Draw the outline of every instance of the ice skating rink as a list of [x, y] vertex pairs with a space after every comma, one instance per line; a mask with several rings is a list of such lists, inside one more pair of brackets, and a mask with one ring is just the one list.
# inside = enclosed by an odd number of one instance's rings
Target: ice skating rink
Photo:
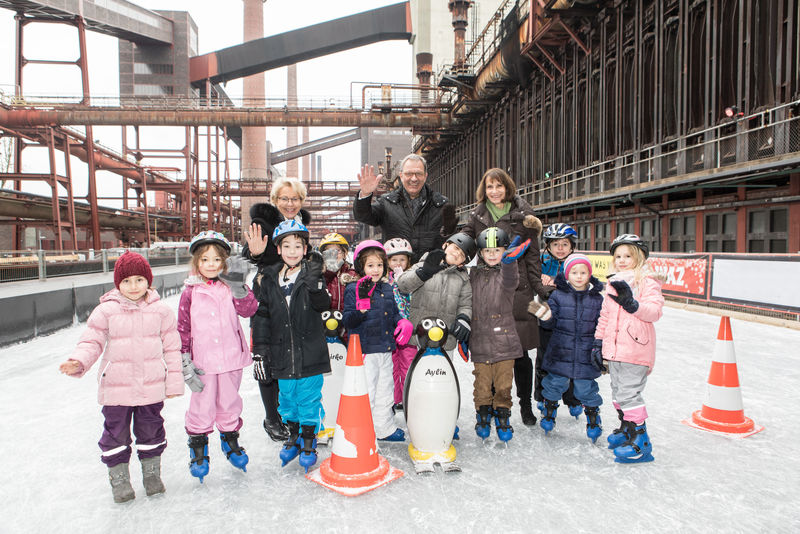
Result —
[[[306, 480], [296, 461], [281, 469], [277, 454], [281, 445], [269, 441], [261, 426], [263, 411], [255, 382], [247, 371], [242, 388], [245, 421], [240, 440], [251, 458], [247, 474], [233, 468], [220, 452], [218, 433], [210, 437], [211, 472], [202, 485], [189, 475], [183, 417], [189, 395], [165, 403], [168, 443], [162, 469], [167, 494], [150, 498], [144, 495], [138, 459], [131, 462], [132, 480], [138, 498], [124, 505], [114, 504], [97, 445], [103, 422], [96, 399], [96, 366], [81, 381], [60, 375], [57, 365], [69, 355], [84, 328], [83, 324], [25, 343], [0, 349], [0, 404], [3, 408], [0, 437], [0, 532], [194, 533], [201, 532], [437, 532], [800, 532], [800, 427], [797, 423], [797, 391], [800, 384], [800, 331], [735, 320], [731, 321], [746, 415], [767, 429], [747, 439], [730, 439], [683, 426], [680, 421], [701, 407], [720, 318], [666, 307], [658, 328], [657, 364], [645, 391], [655, 462], [637, 465], [616, 465], [604, 439], [618, 424], [611, 402], [608, 377], [601, 377], [603, 435], [594, 446], [585, 436], [585, 417], [577, 421], [561, 408], [555, 430], [546, 438], [539, 426], [523, 427], [515, 405], [512, 420], [516, 435], [507, 447], [499, 443], [494, 432], [484, 444], [475, 434], [471, 366], [456, 359], [462, 390], [458, 457], [463, 473], [415, 476], [404, 444], [384, 445], [381, 451], [393, 465], [406, 471], [405, 478], [355, 499], [343, 497]], [[319, 446], [320, 461], [330, 453]], [[176, 308], [178, 296], [166, 300]]]

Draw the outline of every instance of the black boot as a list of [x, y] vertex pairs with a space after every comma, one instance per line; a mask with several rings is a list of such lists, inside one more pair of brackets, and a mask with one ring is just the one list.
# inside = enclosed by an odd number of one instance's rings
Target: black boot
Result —
[[531, 405], [529, 401], [527, 404], [523, 403], [520, 407], [520, 411], [522, 419], [523, 424], [527, 426], [536, 426], [537, 419], [533, 413]]
[[263, 422], [263, 426], [270, 439], [277, 442], [281, 442], [289, 438], [289, 431], [283, 423], [277, 410], [278, 404], [278, 385], [276, 380], [271, 380], [268, 382], [259, 382], [259, 387], [262, 399], [265, 409], [266, 417]]

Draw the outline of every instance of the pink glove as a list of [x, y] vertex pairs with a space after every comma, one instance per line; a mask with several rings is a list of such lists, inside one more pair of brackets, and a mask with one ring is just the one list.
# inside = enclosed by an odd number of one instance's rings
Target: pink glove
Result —
[[356, 310], [369, 310], [371, 307], [371, 297], [376, 287], [370, 276], [365, 276], [357, 281], [356, 290]]
[[394, 332], [394, 336], [396, 341], [399, 345], [404, 345], [408, 343], [410, 339], [413, 332], [413, 324], [409, 320], [405, 319], [400, 319]]

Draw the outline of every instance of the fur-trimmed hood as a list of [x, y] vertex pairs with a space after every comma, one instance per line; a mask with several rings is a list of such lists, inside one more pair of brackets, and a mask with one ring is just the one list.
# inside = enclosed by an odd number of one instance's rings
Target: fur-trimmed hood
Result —
[[[356, 282], [363, 277], [357, 275], [353, 275], [346, 272], [340, 275], [340, 279], [342, 284], [346, 285], [353, 282]], [[390, 283], [387, 276], [383, 276], [380, 280], [381, 282]]]

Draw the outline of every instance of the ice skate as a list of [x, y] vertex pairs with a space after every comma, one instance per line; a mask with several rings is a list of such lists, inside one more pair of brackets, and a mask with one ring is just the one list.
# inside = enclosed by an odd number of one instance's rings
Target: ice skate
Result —
[[140, 459], [143, 478], [143, 484], [145, 488], [147, 497], [165, 492], [165, 487], [160, 477], [161, 469], [161, 457], [158, 456]]
[[580, 415], [582, 414], [584, 410], [582, 405], [578, 404], [579, 405], [570, 405], [568, 406], [569, 412], [571, 416], [575, 417], [576, 420], [579, 420]]
[[234, 431], [220, 433], [221, 447], [230, 463], [235, 467], [241, 469], [246, 473], [246, 466], [249, 462], [249, 458], [245, 452], [245, 449], [238, 444], [239, 432], [234, 430]]
[[395, 442], [401, 442], [405, 441], [405, 433], [402, 429], [398, 428], [391, 434], [387, 436], [382, 438], [378, 438], [378, 441]]
[[283, 466], [287, 465], [293, 459], [298, 456], [300, 448], [300, 426], [299, 422], [288, 421], [287, 426], [289, 430], [289, 436], [279, 454]]
[[618, 415], [620, 422], [620, 427], [614, 430], [613, 433], [607, 436], [607, 440], [609, 444], [607, 449], [614, 449], [618, 447], [628, 440], [628, 438], [623, 421], [624, 414], [621, 409], [617, 409]]
[[601, 419], [599, 412], [599, 407], [585, 407], [584, 411], [586, 415], [587, 422], [586, 429], [587, 436], [595, 443], [598, 437], [602, 434]]
[[135, 499], [135, 493], [130, 483], [129, 463], [121, 463], [109, 468], [109, 478], [112, 489], [113, 498], [115, 503], [122, 503]]
[[558, 401], [545, 400], [544, 405], [544, 409], [542, 418], [540, 422], [540, 427], [544, 430], [546, 435], [555, 427], [557, 411], [559, 405]]
[[189, 435], [188, 445], [190, 450], [190, 462], [189, 466], [191, 475], [198, 478], [201, 484], [204, 478], [209, 472], [210, 467], [208, 453], [208, 439], [206, 435]]
[[639, 425], [630, 421], [623, 421], [629, 437], [627, 441], [618, 447], [614, 449], [615, 461], [621, 463], [636, 463], [649, 462], [654, 460], [652, 453], [652, 446], [644, 422]]
[[510, 425], [509, 420], [511, 413], [510, 409], [506, 408], [495, 408], [495, 422], [497, 434], [499, 439], [504, 442], [508, 442], [513, 436], [513, 427]]
[[300, 465], [304, 468], [306, 473], [317, 461], [317, 455], [316, 448], [317, 441], [315, 435], [315, 427], [312, 425], [303, 425], [300, 439], [302, 444], [301, 446], [298, 460]]
[[491, 432], [490, 422], [491, 418], [491, 407], [487, 405], [482, 405], [476, 412], [477, 422], [475, 426], [476, 433], [482, 440], [488, 438]]

